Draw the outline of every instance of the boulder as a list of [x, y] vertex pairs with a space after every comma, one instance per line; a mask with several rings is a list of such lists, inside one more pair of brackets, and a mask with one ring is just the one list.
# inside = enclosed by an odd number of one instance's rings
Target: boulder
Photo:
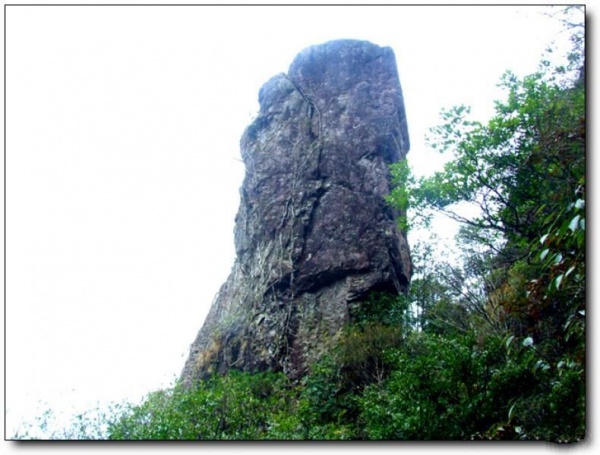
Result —
[[236, 257], [230, 276], [222, 286], [192, 347], [182, 374], [182, 381], [189, 384], [214, 372], [223, 373], [231, 369], [247, 371], [282, 370], [292, 378], [298, 378], [335, 343], [340, 331], [350, 320], [350, 308], [373, 291], [400, 293], [408, 291], [411, 274], [411, 261], [406, 237], [396, 226], [397, 213], [385, 202], [390, 190], [389, 164], [405, 159], [409, 143], [403, 98], [393, 50], [364, 41], [338, 40], [307, 48], [297, 55], [286, 74], [278, 74], [265, 83], [259, 92], [260, 112], [241, 137], [241, 153], [246, 169], [234, 234]]

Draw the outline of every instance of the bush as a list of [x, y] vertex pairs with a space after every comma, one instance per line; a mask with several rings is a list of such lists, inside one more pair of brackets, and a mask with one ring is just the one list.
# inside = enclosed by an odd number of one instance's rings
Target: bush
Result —
[[291, 423], [281, 418], [283, 414], [289, 413], [295, 392], [284, 375], [280, 373], [264, 373], [252, 374], [232, 371], [224, 376], [213, 376], [209, 380], [200, 382], [194, 388], [186, 388], [180, 385], [168, 390], [153, 393], [139, 406], [132, 407], [125, 415], [109, 426], [110, 439], [173, 440], [269, 439], [272, 426], [282, 433]]
[[[370, 439], [413, 440], [468, 440], [478, 429], [487, 428], [485, 424], [496, 416], [486, 416], [483, 411], [485, 402], [491, 398], [487, 394], [488, 383], [491, 379], [491, 372], [499, 358], [498, 352], [500, 344], [494, 338], [487, 341], [480, 347], [472, 336], [443, 337], [433, 334], [416, 334], [407, 348], [391, 353], [395, 366], [388, 380], [381, 384], [374, 384], [368, 387], [360, 399], [361, 419], [366, 437]], [[502, 402], [494, 413], [502, 415]]]

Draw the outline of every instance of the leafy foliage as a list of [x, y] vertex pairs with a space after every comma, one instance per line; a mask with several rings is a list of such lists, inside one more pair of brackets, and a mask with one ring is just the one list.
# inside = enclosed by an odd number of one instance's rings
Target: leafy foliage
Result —
[[415, 334], [407, 349], [392, 353], [396, 368], [384, 385], [371, 385], [360, 400], [365, 433], [369, 439], [430, 440], [467, 440], [479, 429], [486, 429], [489, 424], [502, 415], [503, 408], [495, 406], [490, 390], [497, 379], [502, 352], [496, 339], [486, 340], [480, 347], [473, 338], [468, 336], [444, 337], [439, 335]]
[[[510, 72], [504, 75], [500, 84], [506, 92], [506, 100], [496, 102], [496, 115], [485, 124], [469, 120], [469, 108], [462, 106], [443, 111], [443, 125], [431, 129], [430, 145], [453, 157], [442, 171], [421, 179], [408, 176], [403, 164], [394, 173], [407, 186], [393, 191], [390, 202], [402, 207], [410, 206], [417, 213], [441, 212], [464, 224], [459, 238], [464, 258], [463, 266], [439, 266], [436, 272], [425, 276], [427, 292], [434, 290], [442, 297], [433, 303], [421, 298], [421, 329], [443, 333], [436, 321], [457, 319], [449, 309], [461, 306], [470, 317], [460, 325], [460, 333], [493, 333], [524, 341], [525, 352], [509, 350], [506, 367], [513, 365], [515, 371], [530, 371], [527, 393], [505, 396], [512, 401], [508, 418], [483, 432], [476, 430], [481, 437], [568, 440], [581, 439], [585, 432], [585, 261], [586, 222], [584, 54], [581, 28], [572, 24], [574, 47], [566, 65], [552, 67], [548, 60], [543, 60], [538, 72], [520, 79]], [[457, 210], [458, 203], [469, 203], [478, 209], [476, 217], [466, 217]], [[569, 411], [562, 414], [556, 410], [568, 405]], [[442, 312], [443, 318], [431, 317]]]
[[[173, 440], [218, 440], [261, 439], [266, 437], [273, 424], [272, 419], [284, 411], [289, 412], [289, 398], [295, 393], [288, 386], [286, 377], [281, 374], [271, 373], [263, 373], [251, 375], [234, 371], [223, 377], [215, 376], [204, 382], [200, 382], [191, 390], [179, 385], [169, 390], [159, 391], [152, 394], [139, 406], [133, 407], [117, 421], [109, 426], [110, 439]], [[280, 432], [291, 425], [290, 421], [279, 422], [275, 429]]]

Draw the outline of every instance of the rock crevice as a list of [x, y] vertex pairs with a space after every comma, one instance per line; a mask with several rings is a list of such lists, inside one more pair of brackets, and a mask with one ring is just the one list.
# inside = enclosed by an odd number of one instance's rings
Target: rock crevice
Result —
[[349, 320], [349, 303], [359, 301], [371, 291], [407, 292], [411, 272], [410, 255], [405, 237], [396, 227], [393, 212], [384, 200], [390, 189], [389, 164], [405, 158], [409, 145], [404, 106], [393, 51], [364, 41], [340, 40], [305, 49], [295, 58], [287, 74], [274, 75], [259, 91], [260, 113], [242, 135], [240, 146], [247, 172], [240, 193], [241, 200], [234, 234], [237, 257], [228, 280], [224, 283], [193, 345], [182, 374], [183, 382], [190, 383], [214, 372], [224, 372], [232, 368], [249, 371], [282, 370], [292, 377], [298, 377], [333, 344], [341, 329]]

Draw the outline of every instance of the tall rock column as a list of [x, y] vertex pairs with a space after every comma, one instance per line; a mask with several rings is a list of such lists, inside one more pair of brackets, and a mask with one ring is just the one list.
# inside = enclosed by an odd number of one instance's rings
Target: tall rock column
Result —
[[241, 140], [241, 153], [246, 169], [235, 227], [236, 260], [229, 278], [222, 286], [194, 343], [182, 373], [182, 379], [187, 385], [211, 373], [238, 369], [246, 371], [277, 370], [296, 378], [335, 343], [340, 330], [350, 319], [350, 304], [357, 304], [372, 291], [407, 292], [411, 273], [411, 261], [405, 236], [396, 227], [395, 214], [383, 198], [390, 192], [389, 164], [404, 159], [409, 147], [405, 110], [393, 50], [364, 41], [339, 40], [308, 48], [298, 54], [287, 73], [274, 76], [259, 91], [260, 110], [258, 116], [246, 129]]

